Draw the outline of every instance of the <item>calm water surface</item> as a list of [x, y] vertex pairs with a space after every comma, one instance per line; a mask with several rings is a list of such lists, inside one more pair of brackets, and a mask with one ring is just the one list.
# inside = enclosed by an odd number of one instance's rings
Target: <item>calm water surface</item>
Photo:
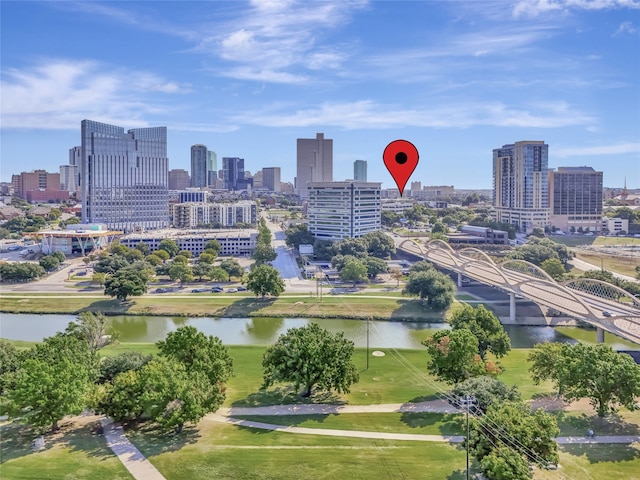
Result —
[[[313, 322], [333, 332], [342, 332], [360, 348], [367, 345], [367, 322], [362, 320], [282, 318], [206, 318], [123, 316], [109, 317], [113, 327], [120, 333], [120, 341], [146, 343], [164, 339], [168, 333], [184, 325], [191, 325], [208, 335], [218, 336], [226, 345], [265, 345], [274, 343], [278, 336], [293, 327], [299, 327]], [[398, 322], [370, 321], [369, 326], [369, 343], [371, 347], [386, 348], [421, 348], [420, 342], [439, 329], [448, 328], [448, 325], [418, 322]], [[0, 337], [14, 340], [39, 341], [64, 329], [76, 317], [71, 315], [0, 314]], [[511, 338], [512, 347], [527, 348], [544, 341], [575, 342], [575, 337], [595, 342], [595, 330], [588, 330], [574, 327], [557, 329], [550, 327], [506, 325], [505, 329]], [[608, 335], [607, 340], [614, 348], [629, 349], [632, 345]]]

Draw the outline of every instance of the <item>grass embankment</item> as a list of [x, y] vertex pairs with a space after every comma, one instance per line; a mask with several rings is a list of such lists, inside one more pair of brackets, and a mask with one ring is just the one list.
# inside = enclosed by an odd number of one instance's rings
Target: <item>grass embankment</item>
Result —
[[594, 270], [598, 270], [603, 267], [606, 270], [635, 278], [636, 274], [635, 267], [640, 264], [640, 259], [632, 257], [618, 256], [613, 255], [579, 251], [580, 250], [574, 250], [575, 259], [576, 258], [591, 264]]
[[108, 297], [60, 296], [57, 300], [51, 296], [29, 295], [4, 295], [0, 300], [0, 311], [7, 313], [47, 313], [76, 314], [83, 311], [97, 311], [111, 315], [136, 315], [241, 317], [364, 318], [413, 321], [411, 320], [440, 322], [449, 314], [440, 312], [434, 312], [423, 307], [419, 301], [400, 297], [396, 294], [378, 293], [369, 294], [355, 294], [342, 296], [336, 295], [326, 295], [321, 300], [315, 296], [295, 295], [287, 295], [271, 299], [263, 299], [246, 296], [229, 297], [200, 294], [175, 295], [171, 296], [159, 295], [149, 295], [132, 298], [124, 303]]

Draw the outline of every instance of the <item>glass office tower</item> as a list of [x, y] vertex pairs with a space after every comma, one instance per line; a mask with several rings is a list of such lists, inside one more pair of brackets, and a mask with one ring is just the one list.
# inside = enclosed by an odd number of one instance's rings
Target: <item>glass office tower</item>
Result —
[[110, 228], [127, 232], [169, 227], [167, 135], [166, 127], [141, 128], [125, 131], [120, 127], [84, 119], [81, 123], [81, 138], [82, 222], [88, 224], [94, 223], [105, 224]]

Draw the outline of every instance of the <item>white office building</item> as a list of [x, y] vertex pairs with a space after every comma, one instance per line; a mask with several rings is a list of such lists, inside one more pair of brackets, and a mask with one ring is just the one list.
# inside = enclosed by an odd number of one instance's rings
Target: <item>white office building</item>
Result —
[[309, 231], [318, 239], [338, 240], [349, 237], [356, 238], [368, 233], [380, 230], [381, 226], [381, 183], [346, 181], [344, 182], [313, 182], [308, 184], [308, 195], [307, 214]]

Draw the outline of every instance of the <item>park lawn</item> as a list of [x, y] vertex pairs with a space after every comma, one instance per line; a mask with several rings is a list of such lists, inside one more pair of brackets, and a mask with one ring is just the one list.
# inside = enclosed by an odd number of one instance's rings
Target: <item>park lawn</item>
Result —
[[462, 435], [464, 431], [464, 414], [447, 414], [420, 412], [411, 412], [409, 413], [366, 413], [315, 415], [276, 415], [272, 416], [250, 415], [233, 415], [233, 418], [242, 419], [277, 425], [324, 429], [351, 430], [378, 432], [439, 435]]
[[611, 414], [604, 417], [598, 417], [594, 410], [584, 411], [567, 410], [551, 412], [556, 418], [561, 432], [559, 436], [583, 436], [592, 428], [597, 436], [622, 435], [629, 435], [636, 436], [640, 435], [640, 412], [636, 411], [630, 411], [625, 408], [621, 408], [617, 414]]
[[32, 452], [30, 448], [36, 434], [25, 426], [14, 423], [6, 423], [0, 427], [0, 478], [7, 480], [29, 479], [38, 480], [46, 479], [51, 480], [59, 479], [124, 480], [133, 478], [106, 444], [103, 437], [97, 435], [96, 430], [99, 420], [95, 417], [74, 417], [73, 421], [62, 422], [60, 433], [45, 436], [46, 444], [45, 450], [40, 452]]
[[143, 430], [128, 431], [129, 438], [168, 480], [180, 480], [186, 478], [194, 480], [215, 478], [228, 479], [286, 479], [297, 480], [301, 478], [328, 479], [343, 478], [369, 480], [396, 478], [418, 478], [425, 479], [464, 478], [465, 454], [461, 447], [442, 443], [405, 442], [305, 435], [301, 435], [239, 427], [203, 420], [196, 428], [168, 438]]
[[559, 447], [559, 470], [534, 470], [534, 480], [591, 479], [640, 480], [640, 444], [636, 443], [631, 445], [615, 445], [611, 444], [595, 445], [580, 444], [576, 445], [564, 445]]

